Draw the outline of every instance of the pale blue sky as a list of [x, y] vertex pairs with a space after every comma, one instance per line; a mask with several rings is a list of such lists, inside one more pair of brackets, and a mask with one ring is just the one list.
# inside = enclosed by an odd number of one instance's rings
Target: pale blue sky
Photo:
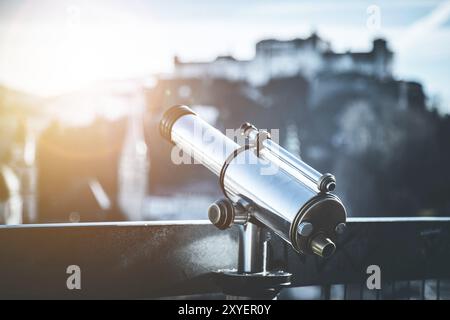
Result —
[[[396, 77], [424, 82], [428, 95], [441, 97], [444, 111], [450, 112], [450, 2], [428, 0], [352, 1], [270, 1], [258, 0], [236, 1], [127, 0], [90, 1], [86, 0], [13, 0], [0, 0], [0, 82], [43, 95], [50, 95], [74, 89], [100, 79], [130, 77], [156, 72], [170, 72], [172, 65], [172, 56], [177, 53], [182, 59], [195, 60], [213, 59], [217, 54], [232, 54], [239, 58], [252, 58], [255, 42], [265, 37], [288, 38], [306, 36], [313, 30], [317, 30], [321, 36], [330, 41], [336, 50], [368, 50], [373, 37], [381, 35], [387, 38], [396, 53], [395, 70]], [[380, 10], [380, 28], [367, 28], [367, 7], [377, 5]]]

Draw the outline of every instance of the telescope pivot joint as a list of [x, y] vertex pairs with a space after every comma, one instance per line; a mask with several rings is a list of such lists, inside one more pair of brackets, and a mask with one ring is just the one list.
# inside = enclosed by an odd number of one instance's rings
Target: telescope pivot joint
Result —
[[249, 220], [251, 211], [254, 209], [245, 202], [239, 202], [235, 204], [227, 198], [223, 198], [216, 201], [209, 206], [208, 211], [208, 217], [212, 224], [216, 226], [218, 229], [223, 230], [228, 228], [235, 224], [241, 225], [245, 225]]

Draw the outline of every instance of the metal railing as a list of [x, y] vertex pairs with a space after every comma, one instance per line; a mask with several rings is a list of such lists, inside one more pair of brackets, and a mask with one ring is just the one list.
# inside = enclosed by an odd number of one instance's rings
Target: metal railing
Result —
[[398, 300], [446, 300], [450, 299], [450, 280], [446, 279], [434, 279], [432, 280], [419, 280], [401, 281], [383, 282], [380, 290], [369, 290], [364, 283], [354, 284], [343, 284], [316, 286], [289, 288], [282, 291], [279, 297], [281, 299], [298, 299], [321, 300]]
[[[207, 297], [221, 297], [215, 272], [220, 269], [236, 267], [238, 253], [237, 232], [233, 227], [222, 232], [205, 221], [171, 222], [97, 223], [0, 226], [0, 298], [153, 298], [174, 296]], [[450, 299], [450, 242], [450, 218], [381, 218], [365, 219], [354, 218], [348, 220], [346, 233], [338, 240], [336, 253], [328, 259], [311, 256], [300, 256], [275, 236], [271, 239], [269, 249], [269, 269], [283, 269], [293, 274], [290, 288], [282, 289], [279, 299]], [[380, 266], [382, 286], [381, 290], [368, 290], [365, 284], [368, 276], [366, 268], [370, 265]], [[66, 271], [69, 265], [79, 265], [82, 275], [81, 290], [69, 290], [66, 285], [68, 275]]]

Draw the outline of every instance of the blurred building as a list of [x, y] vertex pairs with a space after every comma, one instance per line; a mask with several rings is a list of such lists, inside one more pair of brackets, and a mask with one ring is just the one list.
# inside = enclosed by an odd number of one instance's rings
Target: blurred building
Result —
[[37, 222], [37, 177], [36, 154], [36, 139], [29, 126], [25, 118], [20, 118], [18, 124], [15, 140], [12, 146], [10, 165], [16, 174], [19, 180], [21, 188], [22, 208], [22, 213], [23, 221], [27, 223]]
[[39, 219], [43, 222], [77, 222], [115, 220], [141, 220], [142, 205], [147, 195], [148, 175], [149, 167], [146, 144], [144, 139], [143, 114], [145, 103], [140, 83], [130, 80], [105, 82], [91, 88], [49, 99], [46, 105], [50, 114], [58, 117], [42, 133], [38, 142], [39, 178]]
[[15, 224], [37, 222], [37, 172], [35, 152], [36, 148], [35, 138], [28, 125], [25, 117], [19, 117], [15, 127], [15, 133], [9, 147], [9, 155], [6, 163], [1, 166], [0, 171], [0, 212], [0, 224]]
[[127, 130], [125, 134], [119, 165], [118, 176], [119, 182], [118, 202], [121, 210], [129, 220], [143, 220], [144, 203], [148, 190], [149, 162], [144, 134], [143, 112], [145, 105], [141, 95], [137, 94], [130, 97], [130, 111], [128, 117]]
[[337, 53], [332, 50], [329, 43], [314, 33], [309, 37], [305, 39], [282, 40], [268, 39], [256, 43], [255, 55], [253, 59], [245, 61], [236, 59], [230, 56], [220, 56], [212, 62], [181, 62], [177, 56], [174, 60], [175, 66], [174, 76], [178, 78], [202, 78], [206, 77], [217, 78], [222, 78], [233, 81], [246, 81], [254, 85], [264, 85], [271, 79], [297, 76], [299, 75], [309, 79], [321, 72], [332, 73], [355, 72], [379, 78], [386, 78], [392, 76], [392, 63], [393, 53], [388, 49], [386, 41], [382, 39], [374, 39], [372, 50], [368, 52], [353, 52]]
[[1, 165], [0, 168], [0, 224], [21, 224], [23, 220], [22, 217], [22, 205], [23, 203], [20, 192], [21, 192], [20, 183], [19, 179], [12, 169], [5, 165]]

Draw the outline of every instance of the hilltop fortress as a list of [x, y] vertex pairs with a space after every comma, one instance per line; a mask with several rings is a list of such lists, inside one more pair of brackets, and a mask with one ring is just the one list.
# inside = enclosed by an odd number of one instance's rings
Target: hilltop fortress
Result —
[[257, 43], [254, 58], [250, 60], [238, 60], [231, 56], [220, 56], [210, 62], [182, 62], [178, 57], [174, 57], [174, 76], [178, 78], [222, 78], [234, 81], [246, 81], [254, 85], [264, 85], [271, 79], [289, 77], [300, 75], [309, 79], [322, 72], [331, 73], [342, 73], [353, 72], [381, 79], [392, 77], [392, 65], [393, 53], [389, 49], [384, 39], [374, 39], [371, 51], [365, 52], [353, 52], [337, 53], [331, 50], [330, 43], [324, 40], [314, 33], [306, 39], [281, 40], [269, 39], [263, 40]]

